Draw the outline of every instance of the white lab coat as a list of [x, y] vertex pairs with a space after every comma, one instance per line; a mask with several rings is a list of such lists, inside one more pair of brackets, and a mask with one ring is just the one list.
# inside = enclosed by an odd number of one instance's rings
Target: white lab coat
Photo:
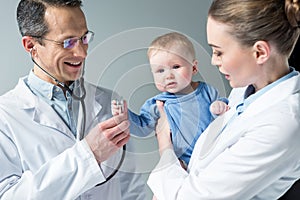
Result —
[[[235, 200], [261, 199], [266, 200], [272, 200], [276, 199], [285, 193], [288, 189], [300, 176], [300, 74], [278, 84], [257, 99], [240, 115], [231, 123], [229, 123], [222, 133], [218, 135], [224, 124], [234, 115], [235, 109], [234, 107], [224, 115], [218, 118], [210, 125], [197, 142], [192, 155], [190, 164], [187, 172], [182, 169], [173, 151], [169, 149], [164, 152], [157, 166], [150, 175], [148, 180], [148, 184], [157, 198], [160, 200], [171, 200], [175, 199], [186, 200], [206, 200], [210, 199]], [[242, 95], [237, 94], [239, 99]]]
[[[0, 195], [1, 199], [44, 199], [71, 200], [76, 198], [94, 200], [98, 199], [119, 200], [145, 199], [144, 186], [139, 174], [135, 173], [136, 167], [134, 158], [127, 156], [122, 167], [115, 177], [107, 183], [101, 186], [94, 188], [95, 185], [105, 180], [103, 173], [107, 174], [110, 166], [117, 166], [113, 162], [117, 163], [120, 159], [121, 151], [107, 161], [101, 164], [101, 169], [98, 165], [94, 157], [85, 140], [77, 142], [72, 133], [62, 120], [50, 106], [35, 96], [28, 88], [21, 78], [16, 88], [0, 97]], [[110, 106], [111, 98], [111, 91], [101, 88], [96, 89], [93, 85], [86, 84], [87, 96], [86, 95], [87, 123], [87, 130], [91, 129], [99, 122], [111, 117], [111, 110]], [[129, 151], [132, 147], [130, 143], [126, 146]]]

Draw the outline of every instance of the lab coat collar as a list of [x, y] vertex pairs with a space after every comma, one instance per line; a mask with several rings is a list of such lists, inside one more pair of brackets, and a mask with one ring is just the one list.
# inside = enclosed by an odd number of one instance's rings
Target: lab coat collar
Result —
[[[296, 75], [286, 80], [281, 82], [276, 86], [265, 92], [266, 93], [255, 100], [254, 100], [244, 112], [244, 116], [253, 115], [260, 112], [268, 107], [270, 107], [275, 104], [276, 104], [291, 95], [297, 93], [299, 93], [300, 89], [300, 74], [298, 71]], [[267, 105], [265, 106], [260, 106], [262, 105]], [[271, 99], [272, 101], [269, 100]]]
[[[233, 118], [237, 111], [233, 108], [228, 111], [223, 115], [215, 119], [205, 131], [199, 139], [202, 141], [197, 143], [194, 151], [198, 151], [192, 154], [198, 155], [196, 156], [203, 161], [200, 162], [204, 165], [210, 160], [205, 158], [209, 155], [213, 152], [223, 151], [224, 143], [231, 143], [241, 136], [243, 133], [243, 129], [245, 129], [252, 124], [245, 124], [244, 122], [248, 120], [246, 119], [255, 115], [285, 99], [292, 94], [299, 93], [300, 87], [300, 73], [280, 83], [276, 86], [272, 88], [263, 95], [254, 100], [243, 113], [220, 134], [220, 132], [225, 125]], [[193, 160], [192, 158], [190, 163], [189, 168], [193, 165]], [[231, 131], [239, 128], [240, 131]], [[231, 137], [227, 137], [228, 133]], [[224, 139], [220, 140], [221, 136]], [[204, 163], [204, 158], [206, 161]], [[243, 126], [240, 125], [243, 124]]]
[[45, 102], [35, 96], [30, 90], [26, 84], [26, 77], [20, 79], [17, 85], [14, 90], [18, 97], [18, 99], [16, 99], [17, 103], [16, 105], [18, 105], [20, 109], [26, 110], [29, 115], [31, 115], [33, 121], [42, 125], [50, 127], [56, 129], [64, 134], [65, 134], [70, 137], [74, 138], [73, 134], [72, 133], [61, 118], [57, 116], [57, 113]]
[[[67, 135], [70, 137], [74, 138], [74, 136], [67, 126], [65, 124], [61, 118], [57, 116], [57, 113], [46, 103], [40, 99], [35, 96], [30, 90], [26, 84], [27, 77], [22, 77], [13, 91], [17, 94], [18, 98], [16, 100], [18, 105], [20, 109], [29, 110], [32, 114], [32, 120], [42, 125], [54, 128]], [[104, 92], [93, 85], [89, 84], [90, 83], [85, 82], [85, 88], [87, 93], [84, 101], [86, 106], [86, 132], [90, 128], [95, 125], [95, 121], [98, 121], [93, 117], [99, 117], [99, 113], [101, 112], [102, 108], [101, 102], [103, 102], [101, 99]]]

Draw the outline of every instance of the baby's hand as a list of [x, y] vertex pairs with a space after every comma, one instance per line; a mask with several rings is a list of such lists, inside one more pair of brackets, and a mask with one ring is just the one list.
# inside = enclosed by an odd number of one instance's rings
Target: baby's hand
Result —
[[210, 112], [215, 115], [220, 115], [224, 113], [230, 109], [230, 108], [227, 104], [222, 101], [217, 101], [219, 100], [215, 101], [211, 104], [210, 108]]
[[112, 115], [115, 116], [121, 114], [119, 113], [123, 113], [124, 110], [123, 105], [123, 101], [121, 100], [112, 100], [111, 103], [111, 107]]

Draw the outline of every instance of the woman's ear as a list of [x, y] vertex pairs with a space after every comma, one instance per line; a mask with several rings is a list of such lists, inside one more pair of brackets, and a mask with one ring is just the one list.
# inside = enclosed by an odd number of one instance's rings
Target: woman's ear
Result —
[[258, 41], [253, 45], [254, 55], [254, 56], [256, 60], [257, 64], [262, 64], [264, 63], [269, 59], [271, 51], [271, 48], [268, 42], [264, 41]]

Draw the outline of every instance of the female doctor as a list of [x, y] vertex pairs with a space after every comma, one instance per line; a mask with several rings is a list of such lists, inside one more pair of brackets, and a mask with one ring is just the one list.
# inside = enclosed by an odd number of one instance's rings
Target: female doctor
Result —
[[[126, 143], [127, 151], [134, 147], [129, 140], [129, 125], [125, 104], [124, 113], [112, 118], [110, 107], [110, 103], [114, 93], [110, 90], [99, 87], [83, 81], [84, 64], [88, 54], [89, 43], [93, 38], [93, 32], [88, 30], [85, 14], [81, 8], [82, 4], [81, 0], [20, 0], [17, 9], [17, 20], [22, 39], [23, 47], [30, 55], [34, 64], [28, 75], [21, 78], [15, 88], [9, 91], [0, 97], [0, 200], [28, 199], [59, 200], [94, 200], [105, 199], [120, 200], [145, 199], [144, 184], [140, 174], [136, 172], [136, 160], [129, 154], [125, 154], [125, 159], [123, 163], [121, 157], [122, 153], [121, 147]], [[122, 163], [119, 170], [116, 163]], [[118, 172], [114, 175], [115, 166]], [[80, 120], [82, 115], [85, 120]]]
[[217, 66], [233, 88], [234, 98], [237, 103], [227, 112], [212, 123], [197, 141], [187, 171], [182, 169], [172, 147], [169, 131], [169, 127], [166, 120], [162, 102], [157, 102], [162, 116], [157, 128], [157, 136], [161, 157], [157, 166], [149, 176], [148, 184], [158, 200], [185, 199], [191, 200], [216, 199], [244, 199], [264, 199], [268, 200], [277, 199], [285, 193], [300, 176], [300, 145], [300, 74], [288, 65], [288, 59], [300, 33], [300, 3], [296, 0], [214, 0], [209, 10], [207, 25], [207, 34], [208, 42], [213, 50], [212, 63]]

